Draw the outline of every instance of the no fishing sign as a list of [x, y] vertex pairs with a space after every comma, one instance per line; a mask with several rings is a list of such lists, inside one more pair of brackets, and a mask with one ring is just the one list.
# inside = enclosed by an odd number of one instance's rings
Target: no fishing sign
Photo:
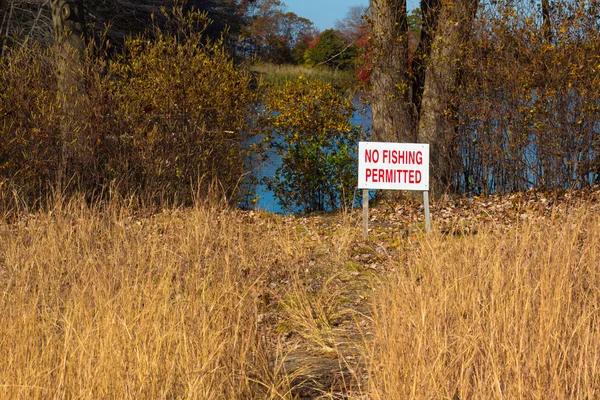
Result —
[[425, 212], [426, 228], [430, 231], [429, 204], [429, 144], [374, 142], [359, 142], [358, 157], [358, 187], [363, 190], [363, 236], [367, 237], [368, 227], [368, 189], [407, 190], [423, 191]]
[[359, 142], [359, 172], [358, 187], [362, 189], [383, 189], [429, 191], [429, 144], [415, 144], [368, 142]]

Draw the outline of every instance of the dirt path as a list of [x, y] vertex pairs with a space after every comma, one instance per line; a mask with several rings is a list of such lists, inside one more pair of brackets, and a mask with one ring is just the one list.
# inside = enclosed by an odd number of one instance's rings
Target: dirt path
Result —
[[[371, 299], [375, 288], [384, 280], [403, 266], [407, 251], [412, 251], [424, 237], [423, 206], [410, 198], [400, 202], [379, 204], [370, 211], [370, 238], [366, 241], [361, 238], [361, 214], [359, 209], [346, 213], [317, 214], [306, 217], [272, 217], [291, 225], [311, 244], [309, 253], [298, 270], [297, 285], [289, 286], [289, 282], [274, 283], [270, 295], [272, 302], [266, 317], [271, 344], [272, 363], [287, 376], [292, 388], [292, 397], [299, 399], [364, 399], [368, 377], [365, 366], [364, 344], [369, 342], [371, 334]], [[585, 191], [567, 191], [550, 195], [533, 191], [502, 196], [459, 198], [445, 198], [432, 204], [431, 208], [434, 231], [449, 235], [473, 235], [486, 228], [500, 230], [513, 228], [526, 219], [551, 219], [566, 212], [583, 200], [591, 201], [599, 207], [600, 189], [596, 187]]]

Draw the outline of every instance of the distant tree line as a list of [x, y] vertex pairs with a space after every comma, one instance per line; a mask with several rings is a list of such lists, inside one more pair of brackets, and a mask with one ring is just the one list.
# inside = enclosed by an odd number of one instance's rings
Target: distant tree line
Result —
[[[286, 10], [286, 4], [279, 0], [211, 0], [163, 1], [159, 0], [123, 1], [87, 0], [83, 3], [85, 24], [89, 35], [98, 37], [105, 33], [113, 48], [120, 49], [126, 38], [150, 32], [155, 25], [162, 26], [166, 23], [163, 10], [181, 4], [184, 11], [194, 9], [204, 13], [211, 22], [203, 33], [205, 38], [219, 40], [222, 36], [228, 49], [238, 57], [279, 64], [289, 63], [310, 65], [326, 61], [342, 49], [348, 46], [350, 51], [342, 53], [331, 65], [337, 67], [348, 65], [355, 55], [354, 47], [347, 45], [354, 41], [354, 35], [364, 33], [361, 20], [364, 8], [356, 7], [346, 19], [354, 21], [340, 24], [340, 29], [326, 31], [322, 43], [313, 54], [309, 54], [321, 36], [311, 21]], [[30, 0], [0, 0], [0, 45], [5, 53], [5, 47], [32, 40], [49, 45], [53, 40], [51, 6], [50, 1]]]

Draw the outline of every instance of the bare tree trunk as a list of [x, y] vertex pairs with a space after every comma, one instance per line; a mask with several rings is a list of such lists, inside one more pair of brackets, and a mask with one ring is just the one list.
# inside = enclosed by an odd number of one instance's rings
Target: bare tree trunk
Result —
[[12, 19], [12, 14], [14, 10], [14, 0], [10, 3], [10, 10], [7, 15], [6, 7], [8, 8], [4, 0], [0, 0], [0, 11], [2, 11], [2, 23], [0, 26], [0, 39], [2, 42], [0, 54], [0, 57], [4, 57], [6, 50], [8, 38], [9, 36]]
[[447, 190], [452, 184], [453, 174], [460, 156], [456, 153], [455, 138], [455, 120], [451, 111], [451, 98], [456, 89], [461, 57], [461, 50], [467, 35], [471, 28], [478, 4], [478, 0], [442, 0], [437, 29], [433, 39], [430, 58], [425, 80], [419, 125], [418, 141], [422, 143], [429, 143], [431, 147], [431, 175], [434, 191], [438, 195]]
[[371, 10], [373, 57], [373, 71], [371, 75], [372, 89], [372, 111], [373, 131], [375, 139], [380, 141], [401, 142], [412, 142], [415, 138], [414, 132], [411, 128], [411, 117], [409, 100], [408, 49], [408, 29], [406, 9], [406, 0], [370, 0]]
[[63, 118], [61, 126], [62, 154], [58, 180], [59, 190], [63, 190], [67, 179], [76, 178], [76, 184], [83, 184], [89, 150], [85, 136], [84, 121], [81, 115], [80, 109], [84, 93], [82, 69], [83, 59], [86, 45], [83, 0], [51, 0], [52, 14], [52, 19], [57, 55], [57, 69], [59, 77], [58, 86], [59, 100], [63, 113]]
[[2, 36], [2, 33], [5, 20], [5, 16], [6, 0], [0, 0], [0, 36]]
[[551, 43], [552, 39], [552, 34], [550, 16], [550, 9], [549, 0], [542, 0], [542, 7], [543, 27], [544, 37], [547, 43]]
[[433, 37], [437, 27], [437, 23], [440, 9], [440, 0], [421, 0], [422, 24], [419, 43], [414, 56], [412, 66], [412, 94], [411, 98], [412, 102], [412, 119], [415, 126], [415, 132], [418, 132], [418, 122], [420, 118], [422, 99], [425, 82], [427, 64], [430, 54]]

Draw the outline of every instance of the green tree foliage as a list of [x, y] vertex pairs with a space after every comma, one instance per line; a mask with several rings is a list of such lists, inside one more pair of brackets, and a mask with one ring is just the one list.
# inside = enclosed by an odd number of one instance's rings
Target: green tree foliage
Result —
[[420, 8], [413, 8], [407, 16], [407, 20], [409, 29], [413, 37], [417, 38], [420, 37], [423, 24], [422, 12]]
[[307, 66], [324, 65], [338, 69], [350, 69], [357, 54], [356, 46], [352, 45], [346, 45], [338, 30], [329, 29], [322, 32], [318, 39], [317, 43], [305, 53], [305, 62]]
[[282, 157], [282, 166], [277, 170], [274, 178], [267, 181], [283, 208], [290, 211], [298, 210], [305, 213], [339, 207], [345, 205], [352, 205], [355, 197], [357, 162], [351, 151], [361, 136], [361, 129], [350, 122], [354, 109], [351, 97], [346, 96], [331, 85], [316, 80], [310, 81], [301, 77], [296, 81], [287, 83], [283, 89], [272, 91], [267, 98], [264, 110], [265, 116], [263, 121], [266, 132], [266, 143], [268, 148], [275, 151]]
[[319, 36], [319, 32], [315, 29], [310, 29], [305, 32], [301, 34], [296, 42], [294, 47], [292, 51], [292, 57], [295, 64], [299, 65], [303, 65], [305, 62], [305, 55], [307, 51], [310, 47], [311, 43], [315, 42], [318, 36]]

